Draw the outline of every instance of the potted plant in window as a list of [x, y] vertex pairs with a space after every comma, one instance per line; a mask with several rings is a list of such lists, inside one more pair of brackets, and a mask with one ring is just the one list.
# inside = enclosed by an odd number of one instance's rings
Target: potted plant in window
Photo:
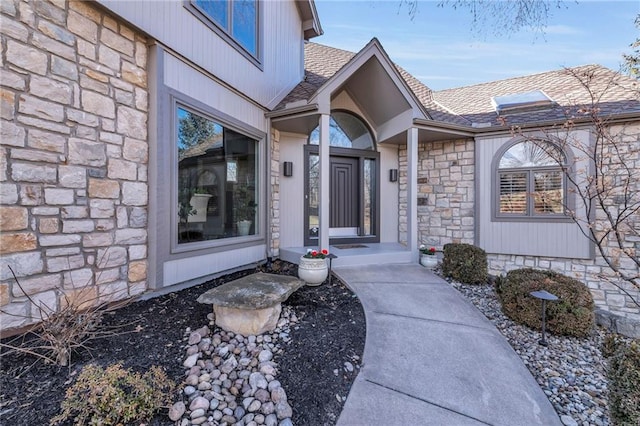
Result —
[[425, 267], [429, 269], [433, 269], [438, 265], [438, 260], [436, 256], [435, 257], [436, 251], [436, 247], [431, 247], [427, 248], [423, 243], [419, 248], [420, 254], [420, 264]]
[[193, 192], [189, 202], [192, 208], [192, 212], [188, 217], [188, 223], [201, 223], [207, 221], [207, 207], [212, 195], [208, 193], [205, 189], [201, 188], [196, 188]]
[[254, 201], [253, 198], [249, 192], [247, 185], [239, 185], [234, 192], [234, 204], [236, 224], [238, 231], [238, 235], [243, 236], [249, 235], [250, 228], [255, 217], [255, 213], [257, 205]]
[[307, 285], [314, 286], [320, 285], [328, 277], [328, 266], [325, 259], [329, 254], [328, 250], [324, 249], [319, 251], [309, 249], [305, 255], [301, 256], [298, 268], [298, 277], [307, 283]]

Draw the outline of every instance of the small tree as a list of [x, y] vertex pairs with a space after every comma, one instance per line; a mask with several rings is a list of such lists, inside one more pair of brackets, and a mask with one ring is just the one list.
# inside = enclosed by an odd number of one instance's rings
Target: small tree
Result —
[[[513, 132], [532, 142], [541, 144], [542, 139], [552, 140], [565, 152], [572, 152], [574, 156], [572, 164], [564, 164], [562, 160], [557, 159], [568, 184], [567, 192], [575, 197], [575, 207], [564, 205], [568, 216], [579, 226], [582, 232], [594, 245], [598, 253], [613, 273], [613, 277], [601, 274], [600, 278], [607, 280], [627, 296], [640, 308], [640, 302], [637, 295], [640, 290], [640, 248], [637, 243], [640, 239], [640, 124], [625, 124], [616, 120], [616, 115], [640, 106], [637, 83], [629, 78], [599, 67], [583, 67], [564, 70], [569, 76], [577, 81], [585, 97], [578, 94], [573, 105], [566, 107], [566, 121], [543, 132], [544, 136], [530, 134], [517, 127], [513, 128]], [[577, 130], [584, 128], [590, 129], [591, 138], [580, 137]], [[623, 94], [624, 100], [616, 101], [609, 93]]]

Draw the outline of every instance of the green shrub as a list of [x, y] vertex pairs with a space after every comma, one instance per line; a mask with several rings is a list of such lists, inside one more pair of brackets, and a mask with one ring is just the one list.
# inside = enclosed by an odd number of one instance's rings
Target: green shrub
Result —
[[110, 425], [129, 424], [150, 419], [158, 409], [169, 404], [175, 384], [170, 381], [164, 371], [155, 366], [143, 375], [124, 369], [119, 362], [104, 369], [100, 366], [90, 365], [85, 366], [74, 384], [67, 389], [66, 396], [61, 405], [62, 413], [51, 420], [51, 424], [58, 424], [69, 419], [73, 419], [75, 425]]
[[462, 283], [473, 284], [486, 283], [488, 279], [488, 269], [486, 252], [480, 248], [472, 245], [454, 243], [456, 244], [448, 244], [444, 245], [444, 256], [442, 266], [444, 275]]
[[594, 325], [594, 305], [592, 296], [587, 287], [579, 281], [555, 272], [528, 269], [511, 270], [506, 276], [498, 280], [496, 284], [496, 289], [502, 305], [503, 312], [510, 318], [516, 322], [535, 329], [541, 329], [541, 301], [529, 295], [532, 291], [545, 290], [557, 296], [560, 300], [546, 303], [546, 321], [547, 329], [553, 333], [558, 334], [582, 337], [588, 335]]
[[607, 371], [609, 394], [609, 405], [611, 418], [614, 425], [635, 426], [640, 425], [640, 340], [636, 340], [626, 344], [621, 344], [615, 354], [609, 360], [609, 365]]

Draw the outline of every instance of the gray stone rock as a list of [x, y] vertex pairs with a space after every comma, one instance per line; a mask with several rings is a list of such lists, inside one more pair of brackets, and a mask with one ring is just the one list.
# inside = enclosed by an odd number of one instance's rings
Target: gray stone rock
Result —
[[190, 418], [193, 419], [201, 417], [203, 417], [205, 414], [206, 413], [204, 409], [200, 408], [199, 408], [195, 410], [193, 410], [190, 414]]
[[239, 406], [238, 406], [234, 409], [233, 414], [236, 419], [241, 419], [243, 418], [245, 414], [245, 410], [243, 407]]
[[190, 403], [189, 408], [192, 411], [199, 410], [197, 409], [202, 409], [206, 411], [209, 407], [210, 405], [210, 401], [205, 398], [200, 396], [201, 397], [197, 397]]
[[249, 385], [250, 385], [252, 389], [266, 389], [268, 385], [268, 383], [264, 376], [260, 373], [259, 372], [255, 372], [250, 375], [249, 380]]
[[265, 389], [257, 389], [255, 393], [255, 399], [256, 399], [262, 403], [266, 402], [270, 400], [270, 393]]
[[273, 402], [269, 401], [263, 404], [262, 403], [261, 409], [260, 411], [265, 415], [267, 416], [271, 414], [275, 411], [275, 405]]
[[195, 366], [199, 356], [199, 353], [195, 353], [191, 355], [184, 361], [183, 366], [187, 368], [191, 368], [191, 367]]
[[236, 367], [237, 367], [238, 363], [235, 357], [231, 356], [224, 362], [220, 369], [222, 373], [227, 374], [229, 374]]
[[564, 426], [578, 426], [578, 423], [570, 416], [566, 415], [562, 415], [560, 418]]
[[199, 333], [195, 332], [192, 332], [189, 337], [188, 344], [191, 345], [195, 345], [199, 343], [201, 341], [202, 337]]
[[247, 411], [249, 411], [251, 413], [257, 412], [260, 409], [262, 404], [261, 403], [259, 400], [256, 399], [251, 402], [252, 403], [248, 406]]
[[276, 413], [278, 420], [282, 420], [286, 418], [290, 418], [292, 415], [292, 409], [290, 405], [285, 401], [281, 401], [275, 404], [275, 406]]
[[287, 419], [283, 419], [279, 424], [279, 426], [293, 426], [293, 424], [290, 418], [285, 418]]
[[277, 388], [281, 387], [281, 383], [277, 380], [272, 380], [274, 381], [269, 382], [268, 388], [269, 392], [270, 392]]
[[270, 414], [266, 416], [264, 425], [265, 424], [267, 426], [275, 426], [278, 424], [278, 420], [276, 415], [274, 414]]
[[199, 383], [199, 380], [197, 375], [191, 374], [185, 379], [185, 383], [186, 385], [195, 386]]
[[184, 389], [184, 394], [188, 396], [189, 396], [195, 393], [196, 391], [195, 387], [191, 386], [186, 386]]
[[274, 403], [285, 402], [287, 401], [286, 393], [284, 389], [281, 387], [280, 387], [273, 389], [271, 392], [271, 399]]
[[263, 363], [271, 360], [273, 356], [272, 352], [268, 350], [263, 350], [259, 353], [258, 358], [259, 362]]
[[176, 421], [180, 419], [184, 413], [186, 409], [185, 404], [181, 401], [179, 401], [172, 405], [170, 409], [168, 414], [170, 419], [175, 422]]

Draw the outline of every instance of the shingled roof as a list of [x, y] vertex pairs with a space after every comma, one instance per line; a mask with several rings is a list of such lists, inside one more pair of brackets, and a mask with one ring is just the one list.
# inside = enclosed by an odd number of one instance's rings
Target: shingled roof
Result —
[[[286, 105], [297, 101], [310, 99], [319, 88], [342, 68], [347, 65], [356, 53], [315, 43], [307, 42], [305, 46], [305, 78], [276, 106], [275, 110], [285, 109]], [[399, 73], [433, 119], [439, 121], [468, 126], [472, 123], [449, 111], [444, 107], [435, 102], [432, 94], [432, 90], [399, 66], [394, 64]]]
[[[639, 89], [637, 81], [599, 65], [589, 65], [559, 70], [434, 92], [427, 86], [398, 65], [394, 64], [400, 75], [432, 118], [436, 121], [463, 126], [479, 125], [483, 126], [518, 125], [533, 123], [564, 120], [580, 106], [592, 104], [589, 93], [579, 80], [591, 79], [590, 89], [597, 95], [602, 114], [612, 114], [625, 112], [640, 111]], [[356, 53], [315, 43], [307, 42], [305, 46], [305, 78], [278, 105], [275, 110], [285, 109], [288, 104], [301, 100], [308, 101], [323, 84], [350, 62]], [[554, 102], [554, 107], [498, 116], [491, 101], [492, 97], [528, 92], [542, 89]]]
[[[563, 120], [575, 113], [576, 108], [592, 105], [592, 97], [583, 84], [587, 82], [590, 90], [594, 94], [602, 115], [636, 111], [640, 111], [639, 87], [637, 81], [599, 65], [586, 65], [582, 66], [552, 71], [469, 86], [433, 92], [435, 100], [474, 123], [497, 125], [506, 123], [510, 125], [548, 121]], [[528, 92], [541, 89], [557, 104], [552, 108], [504, 115], [502, 120], [497, 114], [491, 101], [492, 97]]]

